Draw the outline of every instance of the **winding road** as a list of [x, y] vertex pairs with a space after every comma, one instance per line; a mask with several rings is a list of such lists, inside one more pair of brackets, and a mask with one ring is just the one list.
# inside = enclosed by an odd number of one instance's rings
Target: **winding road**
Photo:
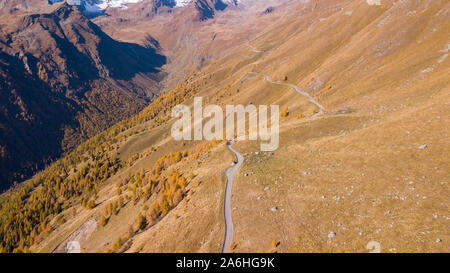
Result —
[[244, 160], [243, 156], [233, 149], [231, 146], [234, 140], [230, 140], [227, 144], [228, 149], [235, 155], [237, 159], [237, 163], [231, 168], [226, 171], [227, 179], [225, 194], [224, 208], [225, 226], [226, 224], [225, 237], [222, 253], [230, 253], [229, 247], [233, 239], [234, 230], [232, 218], [231, 198], [233, 181], [236, 174], [238, 170], [242, 164]]
[[[230, 253], [231, 251], [229, 247], [233, 240], [234, 228], [232, 218], [231, 197], [234, 178], [237, 172], [242, 164], [244, 160], [243, 156], [236, 151], [231, 146], [234, 140], [230, 140], [227, 144], [228, 149], [235, 155], [237, 159], [237, 163], [231, 168], [226, 171], [227, 179], [225, 194], [224, 209], [225, 226], [226, 226], [225, 234], [225, 238], [222, 251], [224, 253]], [[293, 88], [296, 92], [305, 97], [312, 103], [319, 107], [323, 112], [326, 108], [318, 102], [310, 95], [302, 91], [295, 85], [271, 80], [270, 76], [261, 73], [253, 72], [247, 72], [250, 74], [264, 76], [267, 82], [274, 84], [282, 85], [287, 86]]]
[[296, 90], [296, 92], [305, 97], [311, 102], [317, 106], [323, 111], [325, 110], [325, 107], [318, 102], [310, 95], [309, 94], [302, 91], [295, 85], [294, 84], [290, 84], [277, 81], [272, 81], [270, 77], [271, 76], [269, 76], [265, 74], [254, 72], [248, 72], [248, 74], [250, 74], [264, 76], [267, 82], [274, 84], [282, 85], [290, 87]]

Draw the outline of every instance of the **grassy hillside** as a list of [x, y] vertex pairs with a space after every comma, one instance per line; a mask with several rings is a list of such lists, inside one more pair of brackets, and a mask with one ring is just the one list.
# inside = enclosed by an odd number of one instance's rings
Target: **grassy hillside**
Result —
[[[234, 158], [222, 142], [175, 141], [170, 137], [171, 108], [182, 102], [192, 106], [192, 96], [203, 96], [205, 104], [278, 104], [283, 111], [280, 121], [280, 147], [273, 153], [261, 152], [258, 141], [238, 141], [233, 147], [246, 158], [234, 182], [232, 198], [234, 230], [233, 249], [238, 252], [368, 252], [371, 240], [379, 243], [382, 252], [449, 251], [448, 171], [450, 139], [448, 135], [449, 105], [448, 16], [449, 4], [445, 1], [397, 2], [382, 1], [382, 6], [369, 5], [364, 1], [344, 1], [329, 0], [318, 3], [294, 3], [275, 9], [266, 27], [248, 43], [236, 47], [223, 57], [189, 76], [174, 89], [156, 100], [140, 114], [113, 127], [82, 145], [72, 154], [56, 163], [22, 188], [2, 196], [0, 239], [3, 251], [62, 252], [69, 241], [78, 240], [84, 252], [221, 252], [224, 237], [223, 198], [226, 180], [224, 174]], [[324, 112], [289, 86], [270, 83], [262, 74], [273, 80], [296, 86], [326, 107]]]

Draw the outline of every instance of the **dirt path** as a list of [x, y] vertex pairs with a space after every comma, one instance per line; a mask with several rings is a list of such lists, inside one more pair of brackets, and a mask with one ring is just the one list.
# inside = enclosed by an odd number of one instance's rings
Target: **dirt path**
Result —
[[247, 72], [250, 74], [264, 76], [267, 82], [274, 84], [282, 85], [290, 87], [296, 90], [296, 92], [305, 97], [311, 102], [317, 106], [323, 111], [325, 110], [325, 107], [318, 102], [310, 95], [302, 91], [295, 85], [281, 82], [277, 81], [277, 82], [271, 80], [269, 76], [265, 74], [254, 72]]
[[231, 199], [232, 187], [235, 175], [242, 164], [244, 160], [243, 156], [236, 151], [231, 147], [233, 140], [227, 143], [227, 148], [236, 156], [237, 160], [236, 165], [226, 171], [227, 179], [226, 189], [225, 193], [224, 210], [225, 223], [226, 227], [225, 234], [225, 238], [222, 253], [230, 253], [229, 247], [233, 239], [234, 229], [233, 227], [232, 216]]

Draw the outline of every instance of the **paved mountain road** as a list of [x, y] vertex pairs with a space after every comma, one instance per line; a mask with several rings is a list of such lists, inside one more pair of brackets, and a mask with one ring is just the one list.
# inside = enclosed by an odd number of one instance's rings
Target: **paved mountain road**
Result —
[[[227, 144], [228, 149], [235, 155], [237, 159], [237, 163], [231, 168], [226, 171], [227, 179], [225, 194], [224, 207], [224, 214], [226, 230], [225, 233], [225, 238], [222, 253], [230, 253], [231, 251], [229, 247], [233, 240], [234, 228], [232, 218], [231, 197], [234, 178], [237, 172], [242, 164], [244, 160], [243, 156], [236, 151], [231, 146], [234, 140], [230, 140]], [[282, 85], [287, 86], [293, 88], [296, 92], [305, 97], [311, 102], [317, 106], [323, 111], [325, 110], [325, 107], [318, 102], [310, 95], [300, 90], [296, 85], [292, 84], [285, 83], [277, 81], [277, 82], [271, 80], [270, 76], [260, 73], [252, 72], [248, 72], [249, 74], [258, 75], [264, 76], [267, 82], [274, 84]]]
[[293, 84], [285, 83], [277, 81], [272, 81], [270, 77], [271, 76], [269, 76], [265, 74], [254, 72], [247, 72], [250, 74], [264, 76], [267, 82], [274, 84], [282, 85], [290, 87], [296, 90], [296, 92], [305, 97], [311, 102], [317, 106], [323, 111], [325, 110], [325, 107], [318, 102], [310, 95], [309, 94], [302, 91], [295, 85]]
[[226, 228], [225, 235], [225, 239], [222, 252], [225, 253], [230, 253], [229, 247], [233, 239], [234, 232], [234, 228], [232, 218], [231, 198], [233, 181], [236, 174], [242, 164], [244, 160], [243, 156], [236, 151], [231, 147], [233, 140], [232, 140], [227, 143], [228, 149], [235, 155], [237, 159], [237, 163], [231, 168], [226, 171], [227, 179], [225, 194], [224, 209], [225, 224]]

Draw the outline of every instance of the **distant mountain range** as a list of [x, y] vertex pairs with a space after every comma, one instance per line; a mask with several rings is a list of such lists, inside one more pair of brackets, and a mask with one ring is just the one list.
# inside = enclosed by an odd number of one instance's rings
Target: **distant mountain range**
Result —
[[[243, 0], [67, 0], [67, 3], [78, 6], [82, 9], [85, 14], [90, 16], [104, 13], [108, 8], [118, 8], [123, 10], [127, 9], [129, 4], [143, 3], [148, 6], [151, 6], [155, 13], [160, 8], [182, 8], [192, 4], [201, 13], [200, 18], [204, 20], [213, 17], [215, 10], [223, 10], [230, 5], [237, 6]], [[61, 0], [49, 0], [53, 3], [61, 2]]]

